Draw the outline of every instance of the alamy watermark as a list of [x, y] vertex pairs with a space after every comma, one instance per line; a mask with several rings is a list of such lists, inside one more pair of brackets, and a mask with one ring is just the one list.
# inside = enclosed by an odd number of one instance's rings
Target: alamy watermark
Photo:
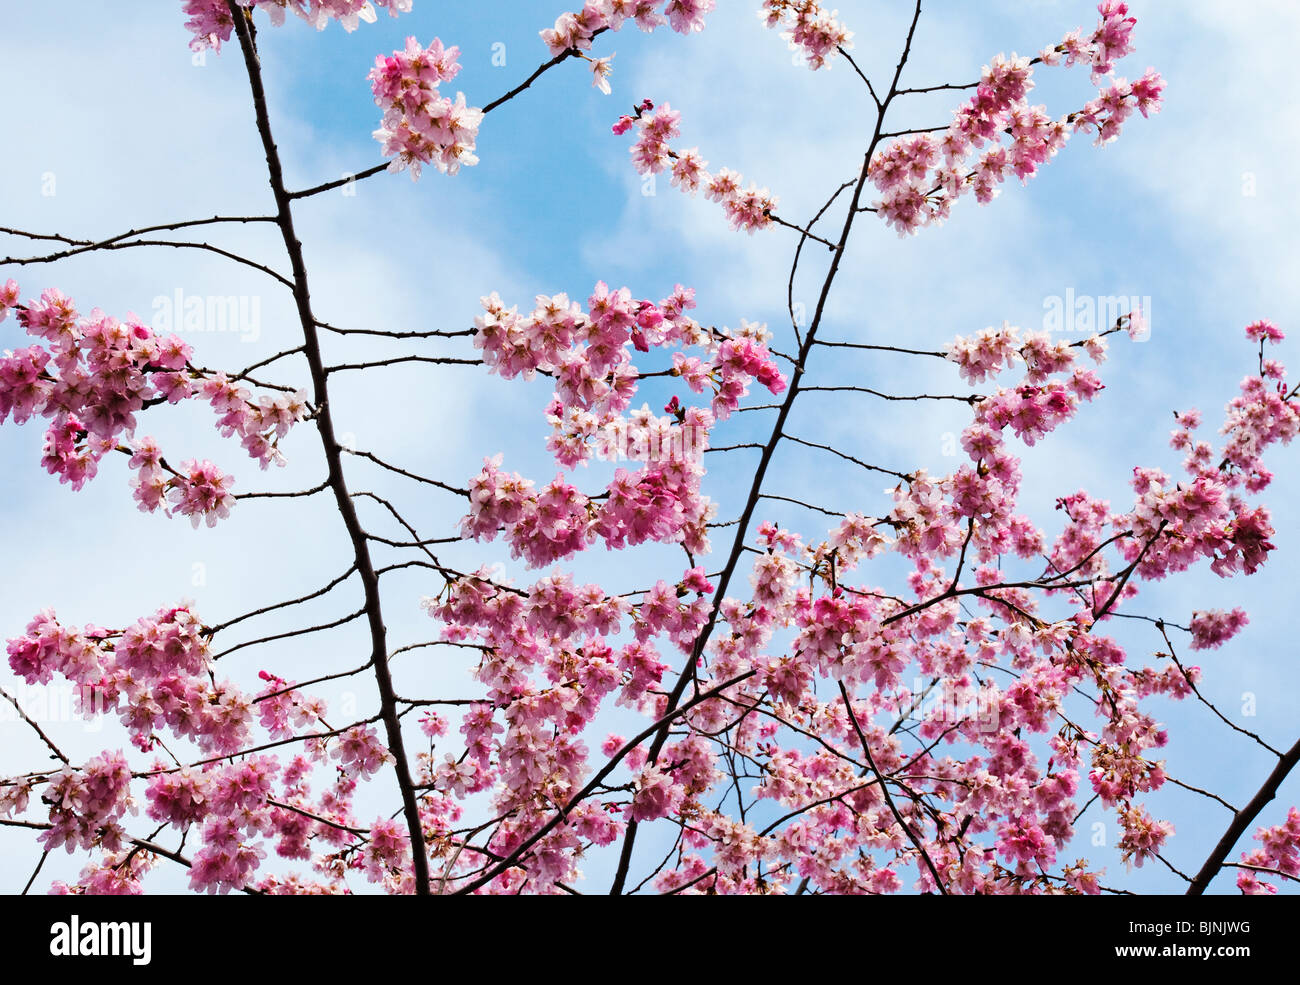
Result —
[[153, 299], [151, 327], [157, 332], [183, 335], [213, 333], [238, 334], [243, 342], [257, 342], [261, 333], [261, 296], [188, 295], [179, 287], [170, 295], [159, 295]]
[[87, 732], [98, 732], [104, 727], [104, 714], [110, 710], [103, 688], [67, 682], [35, 685], [18, 682], [5, 688], [5, 695], [10, 700], [0, 700], [0, 726], [29, 721], [39, 724], [65, 723], [78, 722]]
[[708, 428], [696, 425], [679, 425], [668, 428], [652, 427], [616, 420], [602, 427], [597, 436], [594, 447], [595, 458], [606, 461], [633, 461], [653, 463], [676, 461], [694, 464], [701, 462], [708, 445]]
[[130, 957], [134, 966], [150, 965], [152, 954], [152, 926], [150, 922], [133, 921], [109, 922], [83, 921], [74, 913], [67, 922], [56, 922], [50, 926], [51, 939], [49, 949], [51, 956], [59, 957]]
[[1067, 288], [1064, 295], [1050, 295], [1044, 298], [1043, 330], [1052, 333], [1062, 333], [1083, 338], [1113, 328], [1124, 318], [1131, 320], [1124, 327], [1132, 326], [1131, 334], [1135, 341], [1145, 341], [1150, 338], [1152, 321], [1152, 300], [1150, 296], [1126, 295], [1097, 295], [1077, 294], [1073, 288]]
[[900, 713], [906, 720], [932, 722], [947, 726], [954, 726], [970, 723], [977, 724], [982, 733], [991, 733], [999, 730], [1002, 697], [996, 689], [984, 687], [954, 686], [951, 681], [940, 679], [932, 681], [915, 678], [910, 693], [902, 692], [897, 697]]

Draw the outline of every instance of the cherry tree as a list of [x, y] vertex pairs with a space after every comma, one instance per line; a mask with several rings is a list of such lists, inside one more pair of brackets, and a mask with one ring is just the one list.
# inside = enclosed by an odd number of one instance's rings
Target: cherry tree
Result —
[[[1197, 894], [1227, 867], [1243, 893], [1272, 893], [1300, 877], [1300, 812], [1264, 815], [1300, 753], [1244, 728], [1207, 698], [1189, 652], [1222, 647], [1248, 623], [1241, 608], [1156, 616], [1141, 609], [1143, 585], [1203, 567], [1223, 578], [1256, 574], [1273, 551], [1265, 454], [1300, 431], [1297, 392], [1272, 354], [1284, 333], [1266, 319], [1245, 326], [1240, 388], [1219, 417], [1177, 407], [1173, 471], [1134, 462], [1129, 500], [1113, 505], [1083, 490], [1061, 490], [1050, 530], [1021, 513], [1021, 455], [1103, 397], [1099, 365], [1146, 329], [1140, 308], [1085, 336], [963, 326], [935, 351], [849, 339], [828, 304], [853, 235], [936, 236], [952, 210], [994, 204], [1063, 154], [1088, 154], [1159, 111], [1165, 83], [1154, 69], [1121, 77], [1137, 25], [1123, 0], [1102, 0], [1094, 27], [1070, 31], [1032, 56], [953, 56], [960, 82], [914, 85], [907, 66], [923, 22], [919, 0], [900, 39], [858, 26], [873, 48], [897, 46], [893, 71], [874, 79], [855, 60], [855, 31], [814, 0], [763, 0], [757, 13], [808, 70], [852, 73], [871, 124], [857, 166], [811, 216], [786, 214], [775, 192], [710, 159], [726, 149], [684, 146], [682, 114], [647, 93], [611, 116], [610, 145], [641, 175], [710, 202], [737, 233], [789, 238], [788, 325], [710, 326], [691, 315], [709, 304], [683, 283], [659, 301], [602, 281], [586, 298], [486, 296], [474, 325], [403, 330], [333, 325], [318, 307], [294, 218], [304, 201], [390, 172], [454, 183], [498, 109], [580, 61], [603, 93], [618, 84], [611, 35], [629, 29], [691, 36], [707, 28], [716, 0], [593, 0], [541, 30], [535, 71], [489, 101], [456, 90], [461, 51], [446, 37], [379, 55], [370, 74], [382, 161], [341, 178], [298, 189], [286, 181], [257, 40], [292, 15], [333, 31], [410, 13], [412, 0], [183, 0], [193, 49], [243, 62], [269, 184], [268, 211], [147, 225], [98, 241], [4, 227], [43, 252], [3, 260], [12, 269], [100, 251], [156, 246], [202, 250], [257, 271], [293, 297], [296, 343], [241, 370], [209, 368], [190, 341], [45, 285], [0, 278], [0, 423], [45, 427], [43, 469], [72, 488], [128, 479], [132, 503], [158, 521], [216, 527], [236, 509], [291, 510], [303, 498], [332, 500], [337, 521], [319, 536], [346, 540], [352, 563], [311, 593], [239, 614], [209, 614], [176, 597], [105, 628], [50, 609], [7, 627], [8, 699], [51, 760], [0, 779], [0, 824], [31, 832], [35, 886], [47, 855], [60, 849], [85, 859], [80, 876], [54, 893], [139, 894], [157, 865], [184, 866], [196, 892], [576, 893], [584, 873], [610, 873], [585, 891], [683, 893], [1096, 893], [1122, 891], [1129, 866], [1166, 865]], [[545, 427], [555, 478], [516, 473], [482, 432], [483, 468], [475, 475], [427, 474], [354, 445], [333, 397], [339, 376], [411, 363], [520, 381]], [[794, 426], [796, 400], [816, 393], [954, 405], [966, 415], [959, 465], [945, 474], [863, 458]], [[1265, 748], [1277, 763], [1241, 808], [1167, 771], [1156, 699], [1196, 702], [1228, 738]], [[1182, 846], [1203, 861], [1185, 873], [1165, 857], [1176, 831], [1147, 801], [1168, 783], [1229, 807], [1231, 817], [1217, 845]], [[364, 662], [317, 642], [311, 677], [268, 666], [252, 680], [228, 676], [222, 658], [284, 637], [316, 640], [356, 623], [369, 633]], [[210, 406], [219, 436], [236, 441], [259, 469], [191, 457], [148, 436], [145, 420], [187, 401]], [[80, 760], [14, 696], [16, 685], [70, 684], [84, 719], [110, 723], [102, 752]], [[855, 513], [782, 494], [776, 455], [793, 447], [854, 470]], [[873, 380], [831, 385], [812, 373], [814, 353], [852, 351], [919, 365], [934, 392], [886, 393]], [[251, 492], [244, 474], [283, 464], [286, 437], [312, 431], [325, 479], [295, 492]], [[385, 616], [407, 600], [384, 590], [396, 572], [424, 578], [429, 638], [395, 646]], [[617, 553], [670, 561], [628, 593], [582, 579], [578, 566]], [[184, 236], [249, 223], [276, 230], [283, 252], [271, 261]], [[449, 522], [433, 529], [355, 479], [363, 465], [405, 485]], [[463, 692], [414, 694], [402, 673], [432, 653], [468, 672]], [[1031, 100], [1043, 73], [1087, 74], [1090, 99], [1052, 110]], [[949, 93], [952, 116], [934, 127], [895, 129], [899, 108], [916, 95]], [[340, 717], [317, 692], [329, 682], [370, 683], [377, 704]], [[338, 617], [260, 636], [250, 626], [328, 598]], [[1119, 826], [1118, 850], [1096, 851], [1076, 830], [1089, 810]], [[404, 346], [400, 354], [340, 363], [331, 345], [350, 339]], [[1157, 641], [1154, 657], [1113, 636], [1117, 618], [1144, 621]], [[724, 516], [710, 479], [719, 471], [740, 479]], [[492, 561], [505, 550], [532, 575], [518, 583]], [[780, 526], [765, 511], [779, 503], [804, 519]], [[813, 284], [810, 310], [797, 312], [795, 282]], [[360, 812], [362, 790], [389, 804], [376, 816]]]

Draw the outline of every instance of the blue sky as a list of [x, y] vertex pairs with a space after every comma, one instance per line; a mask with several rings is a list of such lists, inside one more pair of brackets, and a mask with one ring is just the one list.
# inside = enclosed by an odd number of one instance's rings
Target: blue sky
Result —
[[[930, 348], [1003, 320], [1036, 329], [1050, 296], [1127, 294], [1151, 298], [1151, 340], [1113, 344], [1102, 399], [1026, 457], [1022, 507], [1052, 532], [1054, 498], [1083, 487], [1123, 507], [1133, 465], [1178, 466], [1167, 444], [1171, 410], [1200, 406], [1211, 429], [1254, 359], [1240, 329], [1259, 317], [1295, 330], [1298, 201], [1290, 174], [1299, 146], [1290, 48], [1300, 11], [1286, 2], [1135, 2], [1137, 52], [1120, 67], [1132, 79], [1152, 64], [1168, 78], [1165, 109], [1102, 149], [1079, 137], [1030, 185], [1009, 184], [991, 208], [963, 200], [946, 226], [904, 241], [870, 218], [860, 226], [833, 294], [822, 337]], [[303, 203], [297, 213], [320, 317], [338, 326], [467, 328], [489, 290], [525, 307], [538, 292], [585, 297], [600, 278], [656, 299], [680, 282], [696, 287], [703, 322], [767, 321], [790, 349], [783, 304], [794, 235], [774, 229], [752, 237], [730, 231], [715, 204], [682, 196], [665, 181], [648, 197], [609, 124], [644, 96], [683, 111], [683, 145], [772, 189], [782, 215], [803, 222], [855, 168], [875, 117], [865, 92], [844, 63], [817, 74], [795, 65], [785, 43], [754, 16], [755, 0], [724, 0], [701, 36], [625, 31], [599, 40], [599, 53], [616, 52], [612, 98], [593, 90], [585, 66], [565, 64], [485, 121], [477, 165], [454, 178], [385, 176]], [[110, 235], [138, 224], [272, 208], [237, 50], [193, 63], [178, 2], [120, 5], [73, 2], [7, 10], [0, 83], [20, 97], [0, 170], [0, 224], [77, 236]], [[215, 532], [136, 513], [120, 462], [76, 495], [39, 470], [40, 430], [0, 428], [0, 474], [10, 563], [0, 567], [0, 633], [12, 637], [45, 605], [71, 621], [123, 624], [185, 596], [213, 621], [318, 587], [350, 564], [338, 522], [325, 501], [244, 504]], [[400, 47], [407, 34], [461, 46], [464, 69], [454, 85], [480, 106], [518, 83], [547, 57], [536, 33], [565, 8], [548, 2], [417, 3], [411, 16], [319, 34], [296, 22], [261, 34], [272, 116], [291, 187], [309, 186], [378, 162], [377, 115], [365, 78], [375, 54]], [[504, 383], [473, 369], [415, 367], [348, 379], [335, 398], [338, 428], [381, 457], [461, 483], [498, 450], [513, 469], [546, 481], [555, 471], [544, 449], [546, 388]], [[1299, 719], [1291, 605], [1300, 558], [1295, 449], [1278, 450], [1270, 492], [1278, 552], [1259, 576], [1225, 582], [1206, 572], [1147, 587], [1133, 611], [1185, 621], [1194, 608], [1246, 606], [1250, 627], [1227, 648], [1202, 655], [1206, 694], [1231, 713], [1254, 693], [1258, 714], [1244, 723], [1277, 745], [1290, 745]], [[147, 315], [159, 295], [240, 295], [260, 299], [258, 340], [211, 334], [193, 338], [200, 362], [235, 370], [298, 341], [288, 294], [257, 273], [198, 252], [128, 250], [79, 258], [48, 268], [1, 269], [31, 295], [56, 284], [87, 308]], [[1032, 53], [1096, 16], [1088, 2], [927, 3], [905, 85], [971, 81], [994, 52]], [[892, 468], [951, 470], [943, 440], [966, 423], [964, 410], [807, 394], [792, 419], [792, 433], [817, 437]], [[1241, 804], [1273, 765], [1197, 706], [1167, 704], [1169, 772]], [[264, 475], [210, 429], [198, 408], [151, 419], [147, 427], [175, 457], [210, 456], [238, 475], [237, 490], [306, 488], [321, 479], [317, 440], [305, 427], [286, 444], [290, 467]], [[884, 483], [785, 447], [775, 461], [771, 491], [871, 513], [882, 508]], [[956, 372], [821, 349], [808, 369], [816, 381], [955, 392]], [[230, 674], [246, 681], [263, 666], [304, 676], [364, 661], [361, 633], [348, 629], [233, 659]], [[841, 0], [840, 17], [856, 32], [854, 56], [873, 79], [884, 79], [896, 60], [911, 4]], [[1229, 820], [1223, 808], [1171, 788], [1149, 801], [1179, 828], [1168, 857], [1193, 869]], [[461, 508], [351, 462], [352, 486], [391, 495], [435, 537], [450, 528]], [[578, 571], [628, 590], [679, 573], [681, 553], [648, 547], [628, 558], [589, 558]], [[433, 635], [417, 600], [435, 587], [415, 576], [387, 583], [387, 620], [396, 645]], [[403, 693], [466, 690], [466, 667], [448, 658], [399, 666]], [[1036, 95], [1058, 114], [1089, 98], [1086, 71], [1042, 70]], [[945, 124], [956, 101], [951, 93], [912, 97], [887, 128]], [[211, 239], [285, 267], [276, 238], [263, 229], [213, 230]], [[746, 463], [739, 458], [710, 475], [709, 490], [727, 520], [740, 508]], [[41, 753], [20, 724], [1, 723], [0, 770], [28, 768]], [[20, 835], [0, 830], [0, 888], [20, 888], [30, 869]], [[1159, 645], [1150, 627], [1116, 627], [1136, 656]], [[497, 544], [461, 552], [528, 578]], [[1138, 889], [1177, 890], [1174, 877], [1148, 868], [1134, 875]], [[1293, 778], [1261, 821], [1275, 824], [1300, 794]], [[92, 752], [103, 737], [63, 725], [68, 748]], [[324, 694], [371, 707], [365, 680]], [[807, 517], [773, 503], [766, 516], [815, 532]], [[821, 271], [810, 264], [794, 295], [811, 305]], [[306, 610], [325, 619], [354, 604], [349, 595]], [[391, 350], [370, 344], [331, 349], [346, 360]], [[757, 413], [736, 420], [737, 441], [764, 430]], [[272, 378], [306, 382], [304, 366], [287, 360]], [[67, 878], [80, 861], [57, 858], [45, 872]], [[0, 349], [17, 344], [13, 320], [0, 327]], [[28, 255], [27, 245], [5, 239], [0, 254]], [[599, 860], [590, 869], [590, 889], [606, 884]], [[159, 888], [182, 885], [179, 875], [159, 870]], [[289, 628], [269, 618], [257, 630]]]

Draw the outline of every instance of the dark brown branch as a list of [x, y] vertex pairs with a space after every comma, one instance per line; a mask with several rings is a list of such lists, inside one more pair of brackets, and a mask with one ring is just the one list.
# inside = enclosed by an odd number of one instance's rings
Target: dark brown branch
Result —
[[774, 213], [768, 212], [766, 214], [769, 219], [777, 224], [801, 233], [803, 239], [811, 239], [824, 245], [831, 251], [835, 251], [835, 244], [826, 239], [811, 232], [809, 228], [802, 227], [783, 219]]
[[1182, 674], [1188, 685], [1200, 702], [1208, 708], [1217, 717], [1235, 731], [1250, 738], [1276, 756], [1282, 758], [1284, 754], [1265, 741], [1255, 733], [1237, 725], [1220, 712], [1216, 706], [1201, 694], [1192, 678], [1177, 656], [1171, 641], [1166, 631], [1164, 622], [1156, 619], [1156, 624], [1169, 648], [1169, 656]]
[[237, 644], [213, 656], [212, 660], [217, 660], [243, 649], [253, 646], [284, 639], [326, 631], [346, 624], [364, 616], [368, 609], [364, 607], [331, 622], [271, 635]]
[[872, 465], [846, 453], [841, 452], [831, 446], [808, 441], [788, 434], [782, 434], [785, 439], [795, 443], [822, 450], [827, 451], [864, 469], [892, 476], [906, 482], [911, 482], [911, 476], [894, 470]]
[[293, 221], [292, 197], [285, 186], [280, 158], [271, 129], [259, 58], [253, 39], [252, 24], [236, 0], [226, 0], [234, 21], [252, 92], [258, 132], [265, 150], [269, 178], [276, 204], [277, 221], [293, 271], [293, 292], [304, 336], [305, 354], [312, 374], [318, 428], [329, 469], [329, 484], [350, 539], [365, 594], [365, 612], [371, 633], [371, 660], [380, 697], [382, 719], [403, 803], [403, 812], [410, 841], [416, 894], [430, 894], [428, 859], [418, 802], [406, 753], [391, 675], [387, 663], [387, 646], [378, 575], [371, 560], [368, 543], [345, 480], [329, 401], [328, 380], [311, 303], [305, 262]]
[[[880, 102], [872, 137], [864, 154], [858, 177], [837, 246], [822, 285], [806, 337], [801, 346], [790, 384], [755, 472], [727, 562], [719, 579], [709, 617], [696, 640], [689, 658], [668, 698], [667, 708], [670, 712], [677, 707], [690, 681], [694, 680], [696, 668], [715, 626], [730, 580], [745, 549], [745, 539], [770, 462], [781, 439], [785, 437], [784, 428], [795, 400], [801, 390], [802, 375], [823, 317], [833, 284], [840, 268], [868, 179], [869, 164], [879, 141], [888, 106], [894, 97], [903, 68], [909, 57], [921, 6], [917, 0], [914, 16], [886, 98]], [[637, 821], [628, 822], [610, 894], [619, 895], [625, 885], [638, 828]], [[648, 754], [648, 762], [654, 762], [669, 736], [666, 725], [657, 732]], [[901, 473], [887, 472], [905, 478]]]
[[352, 449], [346, 447], [342, 450], [356, 457], [363, 458], [389, 471], [421, 483], [428, 484], [460, 496], [469, 496], [469, 490], [450, 485], [406, 470], [386, 462], [371, 453]]
[[49, 856], [50, 850], [46, 849], [41, 855], [30, 877], [26, 883], [20, 895], [26, 896], [31, 889], [43, 867], [45, 862]]
[[945, 84], [923, 87], [902, 89], [898, 91], [897, 95], [905, 95], [925, 93], [950, 90], [957, 91], [972, 89], [980, 86], [980, 81], [964, 84]]
[[976, 394], [964, 395], [934, 395], [930, 394], [904, 395], [889, 394], [866, 387], [853, 385], [834, 385], [830, 386], [810, 386], [803, 388], [808, 392], [857, 392], [877, 397], [889, 401], [916, 401], [929, 400], [962, 402], [973, 406], [986, 398]]
[[96, 245], [77, 248], [49, 255], [25, 258], [6, 257], [0, 260], [0, 265], [6, 264], [18, 266], [49, 263], [61, 259], [93, 251], [104, 250], [112, 251], [140, 247], [168, 247], [180, 249], [188, 248], [208, 251], [259, 271], [271, 277], [283, 285], [292, 288], [292, 282], [268, 266], [219, 247], [207, 243], [199, 242], [164, 240], [134, 240], [103, 245]]
[[877, 94], [869, 78], [861, 69], [856, 62], [843, 47], [837, 47], [837, 51], [841, 54], [859, 77], [866, 85], [871, 96], [877, 107], [877, 109], [883, 111], [884, 106]]
[[477, 329], [468, 329], [452, 331], [444, 330], [409, 331], [397, 331], [373, 329], [349, 328], [339, 328], [318, 320], [318, 327], [339, 335], [352, 335], [373, 336], [398, 339], [433, 338], [451, 338], [472, 336], [477, 334]]
[[[794, 285], [803, 249], [808, 236], [801, 237], [795, 251], [787, 284], [787, 308], [798, 347], [802, 347], [803, 339], [794, 309]], [[806, 230], [810, 232], [844, 191], [854, 186], [857, 180], [856, 178], [843, 183], [839, 187], [827, 200], [822, 207], [807, 224]]]
[[81, 249], [50, 255], [49, 260], [56, 260], [79, 253], [105, 248], [129, 239], [155, 232], [173, 231], [181, 229], [213, 224], [234, 223], [242, 224], [275, 221], [275, 216], [214, 216], [209, 218], [158, 224], [129, 230], [102, 240], [69, 237], [61, 234], [40, 234], [9, 227], [0, 227], [0, 233], [37, 241], [56, 242]]
[[873, 344], [839, 341], [818, 341], [817, 345], [825, 347], [838, 348], [847, 348], [877, 351], [883, 351], [903, 354], [928, 356], [943, 359], [948, 358], [944, 352], [933, 350], [920, 350], [881, 344]]
[[384, 367], [405, 363], [425, 363], [439, 365], [456, 365], [479, 366], [483, 365], [483, 359], [469, 359], [457, 357], [439, 357], [419, 355], [407, 355], [368, 362], [332, 365], [325, 368], [327, 374]]
[[330, 481], [326, 480], [319, 484], [306, 490], [285, 492], [257, 492], [240, 494], [235, 497], [237, 501], [251, 499], [276, 498], [300, 498], [309, 497], [324, 491], [330, 487]]
[[42, 729], [39, 724], [28, 715], [19, 702], [4, 689], [0, 687], [0, 696], [11, 704], [23, 721], [31, 727], [46, 746], [50, 749], [54, 756], [65, 764], [69, 764], [70, 760], [48, 736]]
[[764, 493], [760, 493], [761, 499], [785, 502], [800, 506], [807, 509], [821, 513], [828, 516], [837, 517], [846, 517], [845, 513], [831, 510], [793, 498], [780, 495]]
[[905, 136], [931, 133], [945, 131], [950, 128], [947, 124], [942, 126], [902, 130], [881, 134], [882, 139], [887, 139]]
[[842, 681], [838, 681], [838, 686], [853, 728], [858, 737], [871, 771], [881, 782], [881, 791], [888, 807], [898, 823], [924, 860], [937, 887], [943, 895], [948, 895], [948, 890], [941, 878], [938, 871], [919, 837], [906, 822], [893, 800], [884, 777], [876, 766], [869, 747], [869, 743], [857, 720], [848, 691]]
[[241, 615], [206, 630], [208, 637], [214, 636], [218, 633], [248, 619], [284, 608], [304, 603], [324, 595], [346, 580], [356, 571], [355, 562], [349, 569], [320, 589], [306, 595], [287, 601], [270, 605]]
[[322, 683], [352, 677], [370, 669], [371, 665], [367, 663], [353, 669], [323, 675], [307, 680], [288, 685], [272, 692], [258, 695], [251, 700], [254, 704]]
[[1274, 799], [1281, 784], [1300, 761], [1300, 740], [1295, 745], [1284, 755], [1248, 804], [1237, 813], [1222, 837], [1208, 857], [1195, 877], [1191, 879], [1186, 895], [1202, 895], [1238, 841], [1267, 805]]
[[[526, 90], [545, 72], [579, 53], [574, 49], [568, 49], [543, 64], [537, 69], [522, 83], [484, 106], [481, 111], [485, 115], [512, 99]], [[287, 193], [288, 200], [292, 200], [309, 197], [376, 175], [388, 169], [389, 162], [385, 161], [349, 176], [320, 184], [307, 189]], [[602, 28], [593, 33], [592, 38], [605, 32], [607, 28]]]

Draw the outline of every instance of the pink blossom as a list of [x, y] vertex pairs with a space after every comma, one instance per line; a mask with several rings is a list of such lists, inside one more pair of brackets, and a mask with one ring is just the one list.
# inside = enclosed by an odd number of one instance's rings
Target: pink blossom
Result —
[[628, 811], [628, 817], [632, 820], [640, 822], [654, 820], [666, 816], [674, 810], [684, 795], [680, 787], [675, 786], [671, 775], [664, 772], [657, 766], [649, 765], [642, 771], [633, 800]]
[[780, 35], [788, 42], [792, 50], [802, 53], [809, 68], [815, 70], [826, 66], [836, 52], [851, 49], [853, 33], [838, 22], [836, 11], [826, 11], [814, 0], [764, 0], [758, 16], [770, 27], [784, 26], [790, 29]]
[[1214, 610], [1194, 613], [1191, 623], [1193, 640], [1191, 645], [1193, 649], [1206, 649], [1217, 648], [1237, 634], [1249, 621], [1246, 612], [1239, 607], [1230, 611]]
[[1268, 321], [1260, 320], [1248, 325], [1245, 330], [1246, 337], [1251, 340], [1263, 342], [1267, 341], [1275, 344], [1281, 342], [1285, 337], [1281, 330]]
[[419, 177], [422, 164], [433, 163], [442, 173], [455, 174], [462, 165], [473, 166], [478, 160], [474, 153], [477, 133], [483, 114], [480, 110], [468, 107], [463, 93], [457, 93], [455, 101], [442, 95], [438, 86], [443, 82], [451, 82], [459, 72], [458, 47], [444, 48], [440, 39], [435, 38], [428, 48], [421, 47], [414, 37], [409, 37], [404, 50], [394, 51], [391, 56], [377, 56], [375, 66], [369, 75], [376, 104], [384, 111], [380, 128], [373, 133], [387, 155], [394, 158], [389, 168], [394, 171], [410, 168], [413, 180]]
[[190, 460], [182, 464], [183, 472], [177, 476], [167, 497], [176, 512], [190, 517], [195, 528], [202, 519], [210, 527], [215, 525], [218, 520], [227, 517], [236, 500], [230, 490], [235, 481], [209, 461]]
[[391, 759], [391, 755], [379, 739], [372, 726], [355, 726], [338, 737], [333, 756], [340, 761], [341, 768], [350, 775], [365, 777], [378, 771], [385, 763]]
[[9, 310], [13, 308], [19, 303], [20, 291], [18, 283], [12, 279], [8, 279], [0, 288], [0, 322], [4, 321], [8, 314]]
[[1174, 827], [1170, 822], [1157, 820], [1151, 817], [1142, 806], [1135, 806], [1123, 811], [1119, 815], [1123, 832], [1119, 844], [1124, 862], [1133, 862], [1140, 868], [1145, 861], [1158, 854], [1166, 839], [1174, 833]]
[[[337, 20], [349, 32], [355, 30], [361, 20], [373, 23], [376, 18], [374, 7], [386, 8], [393, 18], [412, 9], [412, 0], [238, 0], [240, 6], [251, 9], [261, 9], [268, 14], [273, 25], [279, 26], [284, 23], [287, 9], [318, 29], [323, 29], [330, 19]], [[190, 17], [185, 26], [194, 35], [189, 47], [197, 51], [209, 47], [219, 50], [222, 43], [230, 40], [235, 25], [225, 0], [184, 0], [183, 12]]]

